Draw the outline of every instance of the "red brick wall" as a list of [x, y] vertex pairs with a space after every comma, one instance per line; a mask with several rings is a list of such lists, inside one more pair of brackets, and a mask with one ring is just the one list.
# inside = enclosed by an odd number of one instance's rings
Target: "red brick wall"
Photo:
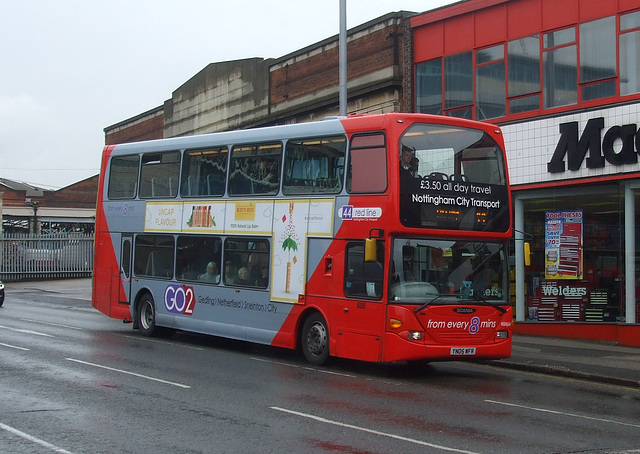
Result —
[[55, 191], [44, 190], [42, 196], [27, 195], [27, 191], [23, 190], [16, 190], [6, 187], [0, 187], [0, 189], [3, 193], [3, 205], [9, 207], [24, 207], [26, 198], [30, 198], [33, 202], [37, 202], [39, 207], [53, 207], [86, 208], [92, 209], [96, 206], [98, 183], [98, 175], [91, 177]]
[[83, 208], [95, 208], [97, 199], [98, 181], [99, 175], [94, 176], [53, 192], [45, 192], [45, 197], [40, 206], [66, 207]]
[[134, 122], [130, 125], [122, 124], [112, 129], [105, 132], [105, 145], [110, 145], [156, 139], [162, 139], [164, 134], [164, 113], [149, 119]]
[[[339, 50], [337, 46], [318, 54], [291, 64], [270, 73], [270, 102], [274, 104], [338, 85], [339, 74], [338, 70], [339, 60]], [[394, 35], [401, 33], [402, 29], [397, 26], [390, 26], [349, 42], [347, 46], [347, 78], [351, 79], [371, 73], [379, 69], [399, 64], [400, 46], [400, 39], [394, 39]]]

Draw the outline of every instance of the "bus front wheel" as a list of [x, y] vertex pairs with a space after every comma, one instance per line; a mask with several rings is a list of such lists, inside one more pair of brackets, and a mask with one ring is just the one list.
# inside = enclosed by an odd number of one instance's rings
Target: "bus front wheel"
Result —
[[138, 317], [138, 326], [141, 333], [145, 336], [152, 336], [155, 331], [155, 308], [153, 300], [150, 294], [146, 293], [140, 300], [137, 313]]
[[327, 323], [320, 313], [314, 313], [306, 319], [302, 329], [301, 348], [305, 358], [308, 362], [314, 365], [322, 365], [327, 359], [329, 355], [329, 340]]

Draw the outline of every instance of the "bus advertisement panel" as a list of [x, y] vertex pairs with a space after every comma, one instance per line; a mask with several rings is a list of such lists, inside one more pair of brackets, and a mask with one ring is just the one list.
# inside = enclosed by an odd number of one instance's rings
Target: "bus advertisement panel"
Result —
[[98, 201], [92, 305], [108, 316], [129, 321], [145, 335], [153, 335], [160, 327], [201, 333], [302, 350], [307, 361], [320, 365], [330, 356], [380, 362], [425, 360], [494, 359], [511, 356], [512, 309], [509, 302], [508, 241], [512, 235], [510, 195], [502, 135], [495, 125], [421, 114], [358, 115], [310, 123], [109, 146], [103, 152]]

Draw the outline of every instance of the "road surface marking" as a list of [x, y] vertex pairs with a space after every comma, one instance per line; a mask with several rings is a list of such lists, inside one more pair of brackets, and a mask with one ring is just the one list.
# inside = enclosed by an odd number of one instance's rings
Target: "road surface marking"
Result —
[[169, 381], [128, 371], [123, 370], [114, 368], [107, 366], [97, 364], [71, 358], [66, 358], [66, 360], [82, 364], [104, 369], [125, 374], [130, 375], [141, 378], [182, 388], [190, 390], [191, 386]]
[[25, 318], [19, 320], [26, 321], [32, 323], [41, 324], [51, 326], [60, 327], [78, 330], [82, 330], [84, 329], [80, 327], [61, 324], [29, 319], [23, 319]]
[[116, 333], [117, 336], [136, 340], [139, 341], [149, 342], [162, 344], [174, 347], [180, 347], [201, 351], [205, 350], [203, 348], [182, 343], [171, 342], [154, 339], [140, 336], [130, 335], [123, 335]]
[[0, 343], [0, 346], [2, 346], [6, 347], [20, 350], [25, 351], [29, 351], [30, 349], [22, 347], [20, 347], [4, 343]]
[[0, 428], [6, 431], [14, 434], [31, 442], [35, 443], [51, 450], [57, 453], [62, 454], [73, 454], [72, 452], [65, 450], [45, 441], [18, 430], [10, 426], [0, 423]]
[[589, 416], [570, 413], [547, 409], [527, 406], [505, 402], [496, 401], [490, 400], [485, 400], [485, 402], [499, 405], [508, 406], [541, 412], [584, 419], [615, 424], [627, 426], [640, 428], [640, 424], [635, 424], [601, 418], [593, 417]]
[[5, 326], [0, 325], [0, 328], [9, 330], [10, 331], [22, 333], [27, 334], [32, 334], [45, 337], [56, 337], [51, 335], [30, 330], [21, 329], [13, 328]]
[[339, 372], [335, 372], [321, 369], [317, 369], [312, 367], [306, 366], [302, 366], [279, 361], [268, 360], [256, 357], [252, 357], [251, 360], [280, 365], [295, 368], [306, 370], [333, 375], [335, 375], [352, 378], [357, 378], [357, 376], [349, 374]]
[[472, 451], [468, 451], [427, 442], [402, 436], [375, 430], [331, 420], [314, 415], [277, 407], [270, 407], [271, 409], [314, 420], [320, 422], [334, 425], [351, 429], [376, 435], [382, 436], [433, 448], [453, 452], [468, 454], [479, 454]]

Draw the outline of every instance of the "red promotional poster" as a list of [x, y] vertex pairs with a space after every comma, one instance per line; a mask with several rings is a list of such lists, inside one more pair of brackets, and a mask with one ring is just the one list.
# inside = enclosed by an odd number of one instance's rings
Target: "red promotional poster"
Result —
[[555, 211], [546, 213], [545, 230], [545, 279], [583, 279], [583, 214], [581, 210], [575, 211]]

